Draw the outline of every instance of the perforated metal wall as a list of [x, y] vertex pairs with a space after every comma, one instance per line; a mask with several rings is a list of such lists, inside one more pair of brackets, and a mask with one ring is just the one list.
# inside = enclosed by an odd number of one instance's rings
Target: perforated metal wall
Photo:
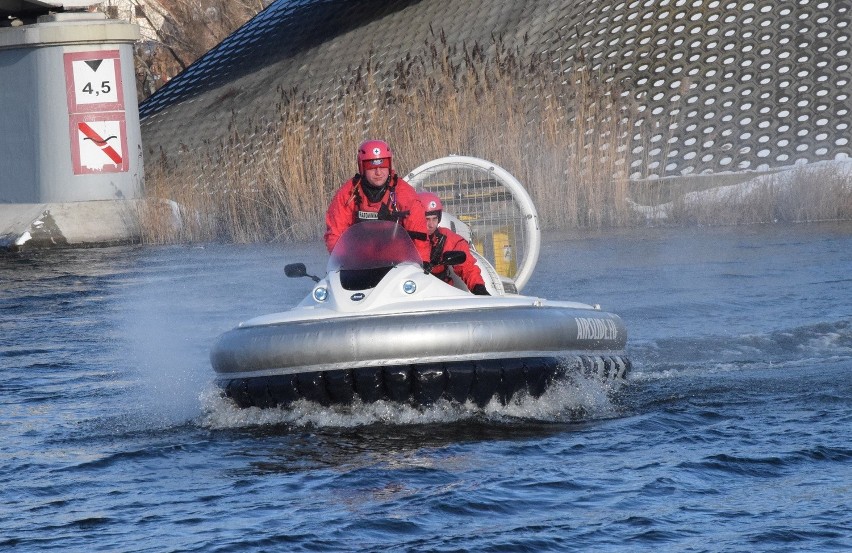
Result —
[[595, 65], [612, 66], [617, 78], [627, 78], [627, 93], [640, 103], [641, 118], [637, 123], [651, 144], [635, 144], [632, 176], [684, 174], [774, 167], [849, 153], [850, 91], [850, 1], [778, 0], [747, 1], [639, 0], [630, 2], [584, 2], [582, 13], [566, 22], [564, 29], [570, 36], [563, 50], [569, 59], [582, 49]]
[[442, 31], [451, 44], [489, 43], [495, 34], [524, 54], [544, 53], [556, 71], [571, 71], [581, 60], [618, 85], [637, 104], [639, 117], [630, 154], [631, 178], [659, 177], [763, 169], [850, 156], [850, 79], [852, 0], [563, 0], [559, 1], [445, 0], [368, 1], [328, 0], [278, 0], [140, 106], [146, 151], [175, 152], [220, 139], [226, 132], [222, 113], [261, 116], [272, 108], [278, 87], [297, 86], [306, 91], [335, 91], [342, 76], [371, 55], [389, 68], [409, 53], [417, 53], [432, 32]]

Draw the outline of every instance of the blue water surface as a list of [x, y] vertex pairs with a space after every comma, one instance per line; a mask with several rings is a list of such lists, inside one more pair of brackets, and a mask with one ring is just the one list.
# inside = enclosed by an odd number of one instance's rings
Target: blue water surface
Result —
[[289, 410], [237, 409], [215, 392], [207, 352], [218, 334], [251, 316], [289, 308], [309, 292], [310, 281], [283, 278], [283, 264], [304, 260], [310, 271], [322, 273], [327, 257], [320, 244], [136, 247], [26, 252], [0, 255], [0, 547], [12, 551], [513, 551], [850, 551], [852, 542], [852, 223], [814, 225], [608, 231], [594, 234], [546, 233], [539, 264], [524, 293], [549, 298], [597, 303], [625, 319], [634, 368], [627, 385], [618, 389], [580, 380], [555, 389], [538, 400], [480, 409], [442, 403], [424, 410], [382, 403], [339, 409], [300, 404]]

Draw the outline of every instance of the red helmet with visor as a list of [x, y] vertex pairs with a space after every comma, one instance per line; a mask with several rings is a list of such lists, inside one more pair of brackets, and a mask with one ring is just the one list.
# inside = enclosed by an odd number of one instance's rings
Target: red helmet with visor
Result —
[[425, 210], [427, 217], [437, 215], [439, 223], [441, 219], [443, 207], [440, 198], [437, 194], [427, 191], [422, 191], [418, 193], [418, 197]]
[[359, 146], [357, 155], [358, 171], [363, 176], [367, 169], [386, 167], [390, 172], [392, 169], [392, 160], [393, 156], [390, 148], [386, 142], [378, 140], [369, 140], [364, 142]]

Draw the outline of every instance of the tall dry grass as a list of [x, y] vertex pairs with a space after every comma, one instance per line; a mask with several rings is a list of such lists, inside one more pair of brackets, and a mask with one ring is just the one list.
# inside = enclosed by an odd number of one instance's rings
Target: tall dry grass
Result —
[[594, 228], [646, 224], [644, 216], [630, 207], [632, 198], [675, 198], [667, 222], [679, 224], [713, 224], [852, 218], [847, 179], [833, 187], [815, 186], [807, 200], [769, 185], [764, 194], [728, 195], [703, 207], [688, 203], [685, 195], [654, 180], [637, 183], [628, 181], [636, 109], [625, 94], [603, 76], [579, 64], [569, 69], [555, 68], [538, 56], [523, 56], [497, 39], [487, 47], [476, 44], [461, 49], [448, 44], [443, 36], [436, 36], [421, 55], [407, 57], [389, 68], [368, 60], [342, 79], [334, 91], [310, 93], [293, 89], [279, 89], [274, 116], [262, 118], [235, 113], [226, 139], [198, 151], [181, 154], [180, 159], [146, 159], [146, 196], [172, 200], [180, 206], [182, 226], [174, 227], [170, 214], [154, 208], [142, 216], [144, 241], [155, 243], [182, 241], [220, 241], [251, 242], [318, 238], [324, 230], [324, 212], [336, 189], [355, 173], [356, 146], [367, 137], [387, 140], [395, 152], [395, 167], [402, 176], [424, 162], [453, 153], [493, 160], [517, 177], [532, 195], [544, 228]]
[[184, 226], [171, 229], [168, 216], [143, 216], [144, 240], [152, 242], [224, 240], [242, 242], [316, 238], [322, 233], [324, 212], [336, 188], [355, 173], [355, 148], [367, 137], [387, 140], [395, 153], [395, 167], [402, 176], [425, 161], [455, 153], [493, 160], [515, 175], [530, 191], [544, 227], [596, 227], [631, 224], [635, 217], [626, 206], [627, 180], [625, 129], [629, 124], [629, 107], [619, 104], [618, 92], [585, 69], [561, 73], [534, 57], [526, 59], [497, 40], [487, 48], [479, 45], [457, 49], [438, 36], [420, 56], [412, 56], [388, 68], [366, 61], [330, 95], [308, 94], [295, 90], [279, 90], [275, 118], [264, 120], [235, 116], [227, 140], [178, 159], [146, 159], [146, 194], [152, 198], [168, 198], [180, 205]]

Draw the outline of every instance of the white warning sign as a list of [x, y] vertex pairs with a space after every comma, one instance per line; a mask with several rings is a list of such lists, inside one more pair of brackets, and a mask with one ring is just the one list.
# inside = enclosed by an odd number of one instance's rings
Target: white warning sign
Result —
[[83, 60], [73, 62], [74, 88], [76, 95], [76, 102], [79, 106], [83, 104], [112, 103], [117, 102], [116, 69], [115, 60], [108, 60], [96, 59], [94, 60]]
[[111, 172], [124, 172], [128, 170], [126, 127], [124, 113], [113, 113], [91, 114], [71, 117], [72, 158], [75, 174]]
[[64, 56], [69, 113], [116, 111], [124, 110], [119, 50], [66, 53]]

